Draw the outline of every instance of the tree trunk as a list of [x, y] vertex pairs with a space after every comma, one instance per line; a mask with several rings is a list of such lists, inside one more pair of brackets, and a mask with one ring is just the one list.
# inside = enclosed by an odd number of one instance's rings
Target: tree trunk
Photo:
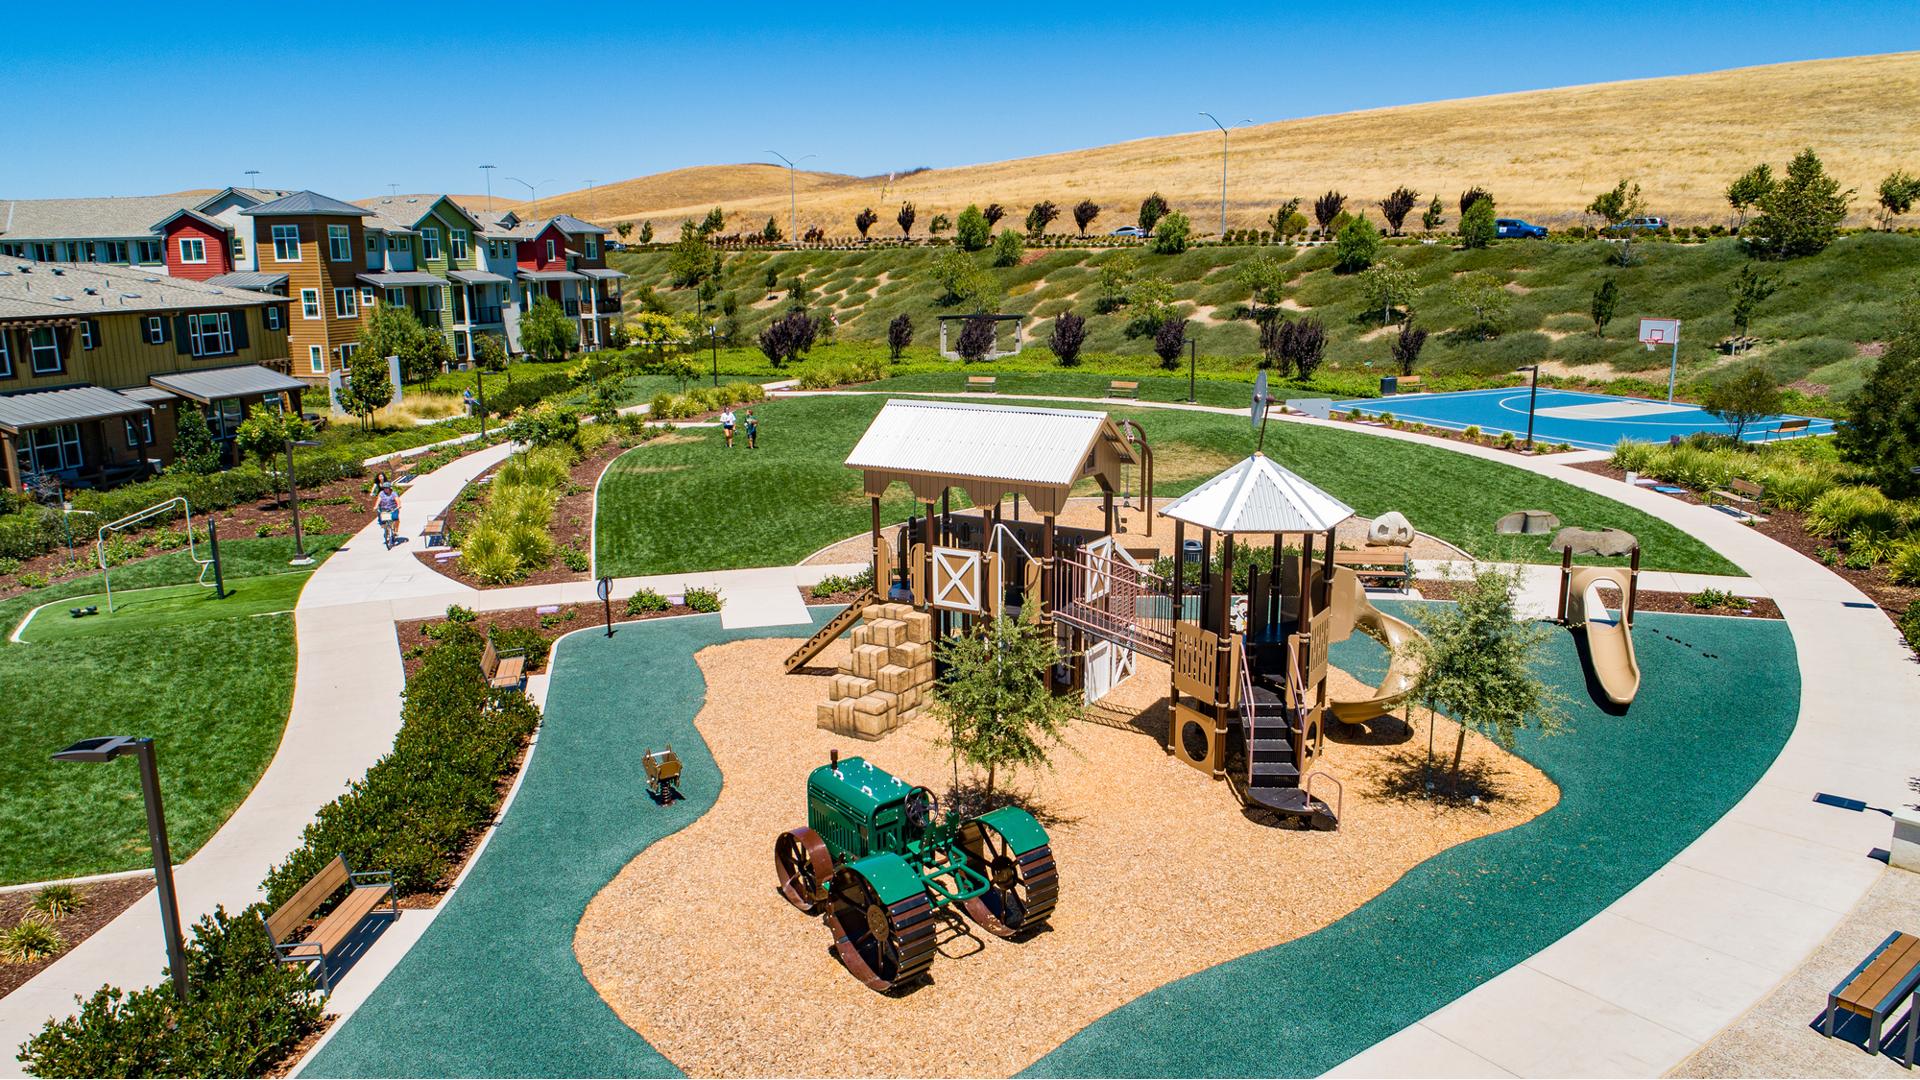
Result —
[[1463, 722], [1459, 727], [1450, 785], [1450, 793], [1458, 795], [1458, 785], [1462, 764], [1467, 729]]
[[992, 795], [994, 787], [996, 770], [994, 764], [989, 764], [985, 792], [986, 797], [990, 799]]

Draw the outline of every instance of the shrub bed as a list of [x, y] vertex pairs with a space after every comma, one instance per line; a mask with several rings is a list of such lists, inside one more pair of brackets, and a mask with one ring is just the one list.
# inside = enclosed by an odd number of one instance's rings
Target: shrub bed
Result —
[[649, 403], [648, 419], [661, 420], [687, 419], [716, 412], [729, 405], [754, 403], [766, 399], [766, 392], [760, 384], [749, 382], [737, 382], [692, 389], [682, 395], [664, 391], [653, 396]]

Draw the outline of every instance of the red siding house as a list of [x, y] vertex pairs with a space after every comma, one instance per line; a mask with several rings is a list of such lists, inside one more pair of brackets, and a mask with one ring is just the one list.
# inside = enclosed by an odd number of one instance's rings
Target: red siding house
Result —
[[184, 208], [159, 223], [154, 229], [163, 237], [163, 255], [169, 276], [195, 280], [205, 280], [234, 271], [231, 233], [226, 224]]

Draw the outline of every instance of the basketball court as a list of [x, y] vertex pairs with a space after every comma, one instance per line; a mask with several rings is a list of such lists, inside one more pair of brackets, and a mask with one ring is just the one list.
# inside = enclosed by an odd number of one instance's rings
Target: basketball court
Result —
[[[1579, 449], [1610, 450], [1620, 441], [1657, 442], [1701, 432], [1732, 434], [1732, 427], [1695, 405], [1577, 391], [1541, 388], [1534, 403], [1534, 436], [1536, 443], [1565, 443]], [[1474, 426], [1493, 436], [1507, 431], [1522, 439], [1527, 434], [1530, 388], [1523, 386], [1482, 390], [1414, 394], [1334, 402], [1334, 409], [1374, 416], [1389, 412], [1395, 418], [1456, 430]], [[1781, 414], [1750, 424], [1743, 438], [1748, 442], [1832, 434], [1834, 421]]]

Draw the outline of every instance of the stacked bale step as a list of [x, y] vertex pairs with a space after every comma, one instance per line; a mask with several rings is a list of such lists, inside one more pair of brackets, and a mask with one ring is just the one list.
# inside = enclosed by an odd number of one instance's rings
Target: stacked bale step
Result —
[[903, 603], [874, 603], [860, 612], [863, 622], [852, 629], [849, 659], [829, 682], [830, 701], [818, 705], [818, 727], [840, 734], [872, 740], [919, 716], [930, 700], [934, 681], [933, 646], [934, 623], [931, 615]]

